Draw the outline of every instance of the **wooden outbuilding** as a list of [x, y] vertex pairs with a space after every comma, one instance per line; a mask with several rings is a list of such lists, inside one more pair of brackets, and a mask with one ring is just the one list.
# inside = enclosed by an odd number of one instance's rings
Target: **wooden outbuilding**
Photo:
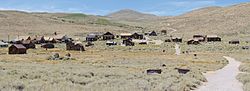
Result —
[[175, 68], [178, 72], [178, 73], [182, 74], [186, 74], [191, 71], [189, 70], [191, 69], [182, 68]]
[[86, 41], [91, 41], [92, 42], [93, 41], [97, 41], [99, 39], [98, 35], [94, 34], [90, 34], [86, 37]]
[[24, 42], [23, 40], [21, 44], [27, 48], [28, 49], [35, 49], [36, 47], [35, 43], [34, 43], [30, 40], [24, 40]]
[[240, 41], [238, 40], [233, 40], [229, 41], [229, 44], [240, 44]]
[[132, 38], [132, 34], [130, 33], [121, 33], [120, 36], [121, 39], [127, 39]]
[[125, 39], [124, 41], [123, 39], [123, 44], [126, 46], [134, 46], [135, 44], [136, 43], [132, 42], [132, 39]]
[[209, 42], [221, 42], [221, 38], [219, 36], [215, 35], [207, 35], [206, 37], [206, 41]]
[[200, 42], [204, 42], [206, 37], [204, 35], [196, 34], [194, 36], [193, 34], [193, 39], [195, 39], [199, 41]]
[[149, 69], [145, 72], [148, 72], [146, 73], [150, 75], [155, 74], [161, 74], [162, 72], [162, 70], [160, 69]]
[[26, 54], [27, 52], [27, 48], [21, 44], [13, 44], [15, 45], [11, 45], [9, 48], [9, 54]]
[[85, 51], [84, 46], [80, 43], [67, 42], [66, 45], [66, 50], [70, 50], [79, 51]]
[[149, 36], [157, 36], [157, 33], [154, 31], [153, 31], [149, 33]]
[[115, 39], [115, 35], [109, 32], [108, 32], [104, 34], [103, 35], [103, 40], [111, 40]]
[[171, 41], [174, 42], [178, 43], [179, 41], [181, 43], [182, 42], [182, 38], [180, 37], [171, 37]]
[[144, 39], [143, 34], [135, 33], [133, 35], [132, 33], [132, 38], [135, 39], [143, 39], [143, 37]]

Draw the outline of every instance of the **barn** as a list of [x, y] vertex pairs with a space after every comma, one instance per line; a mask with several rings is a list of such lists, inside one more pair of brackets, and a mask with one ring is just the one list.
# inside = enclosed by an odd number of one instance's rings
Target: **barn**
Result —
[[21, 44], [13, 44], [15, 45], [11, 45], [9, 48], [9, 54], [26, 54], [27, 52], [27, 48]]
[[113, 34], [109, 32], [105, 32], [107, 33], [103, 34], [103, 40], [111, 40], [115, 39], [115, 38], [114, 34]]

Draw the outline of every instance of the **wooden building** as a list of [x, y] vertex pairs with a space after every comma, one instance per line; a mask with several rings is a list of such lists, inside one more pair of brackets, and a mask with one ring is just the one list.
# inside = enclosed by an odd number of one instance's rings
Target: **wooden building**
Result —
[[173, 42], [180, 43], [182, 42], [182, 38], [180, 37], [171, 37], [171, 41]]
[[120, 36], [121, 39], [127, 39], [132, 38], [132, 34], [130, 33], [121, 33]]
[[154, 31], [153, 31], [149, 33], [149, 36], [157, 36], [157, 33]]
[[35, 49], [36, 47], [35, 43], [34, 43], [30, 40], [24, 40], [24, 42], [23, 40], [21, 44], [27, 48], [28, 49]]
[[132, 39], [125, 39], [125, 41], [124, 39], [122, 43], [126, 46], [134, 46], [135, 44], [136, 43], [132, 42]]
[[134, 33], [133, 35], [132, 33], [132, 38], [135, 39], [143, 39], [144, 38], [143, 34]]
[[111, 40], [115, 39], [115, 35], [109, 32], [108, 32], [104, 34], [103, 35], [103, 40]]
[[204, 42], [206, 37], [206, 36], [198, 34], [194, 34], [196, 35], [193, 35], [193, 39], [195, 39], [199, 41], [200, 42]]
[[233, 40], [229, 41], [229, 44], [240, 44], [240, 41], [238, 40]]
[[27, 52], [27, 48], [21, 44], [13, 44], [15, 45], [11, 45], [9, 48], [9, 54], [26, 54]]
[[92, 42], [93, 41], [97, 41], [99, 39], [98, 35], [94, 34], [90, 34], [86, 37], [86, 41], [91, 41]]
[[84, 46], [80, 43], [67, 42], [66, 45], [66, 50], [70, 50], [79, 51], [85, 51]]
[[209, 42], [220, 42], [221, 40], [221, 38], [216, 35], [207, 35], [206, 37], [206, 41]]

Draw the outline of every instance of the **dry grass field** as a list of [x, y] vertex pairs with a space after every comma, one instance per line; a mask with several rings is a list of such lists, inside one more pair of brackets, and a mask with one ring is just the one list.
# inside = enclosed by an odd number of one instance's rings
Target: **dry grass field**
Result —
[[[55, 45], [59, 48], [46, 50], [38, 47], [37, 49], [29, 49], [28, 54], [22, 55], [7, 55], [7, 48], [1, 48], [0, 66], [1, 80], [0, 84], [2, 90], [18, 90], [32, 91], [36, 90], [57, 91], [66, 91], [70, 90], [77, 91], [87, 90], [96, 91], [105, 91], [112, 90], [125, 91], [129, 90], [134, 91], [159, 91], [163, 90], [174, 91], [187, 91], [191, 89], [194, 89], [206, 81], [206, 80], [202, 74], [203, 72], [216, 70], [221, 68], [228, 63], [226, 60], [222, 58], [223, 54], [219, 53], [195, 53], [199, 55], [196, 57], [191, 53], [178, 56], [174, 55], [174, 51], [170, 50], [174, 44], [168, 44], [164, 43], [162, 46], [152, 45], [145, 46], [123, 47], [119, 46], [109, 47], [103, 47], [101, 42], [92, 48], [87, 48], [87, 51], [83, 52], [69, 51], [65, 51], [63, 44]], [[62, 57], [67, 53], [71, 53], [73, 60], [63, 60], [59, 61], [46, 59], [54, 53], [59, 53]], [[162, 74], [149, 75], [145, 72], [149, 69], [162, 69]], [[175, 68], [187, 68], [191, 70], [188, 74], [179, 74]], [[163, 48], [169, 51], [163, 52]], [[209, 57], [213, 55], [213, 58]]]

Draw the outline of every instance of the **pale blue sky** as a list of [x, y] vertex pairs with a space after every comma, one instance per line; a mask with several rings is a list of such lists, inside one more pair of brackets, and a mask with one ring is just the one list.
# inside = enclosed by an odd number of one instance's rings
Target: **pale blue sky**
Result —
[[18, 10], [34, 12], [67, 12], [82, 13], [98, 15], [106, 15], [113, 12], [123, 9], [131, 9], [136, 10], [142, 12], [154, 14], [161, 16], [176, 15], [182, 14], [189, 11], [200, 8], [204, 7], [213, 6], [225, 6], [242, 3], [243, 2], [250, 2], [250, 0], [1, 0], [0, 3], [0, 10]]

